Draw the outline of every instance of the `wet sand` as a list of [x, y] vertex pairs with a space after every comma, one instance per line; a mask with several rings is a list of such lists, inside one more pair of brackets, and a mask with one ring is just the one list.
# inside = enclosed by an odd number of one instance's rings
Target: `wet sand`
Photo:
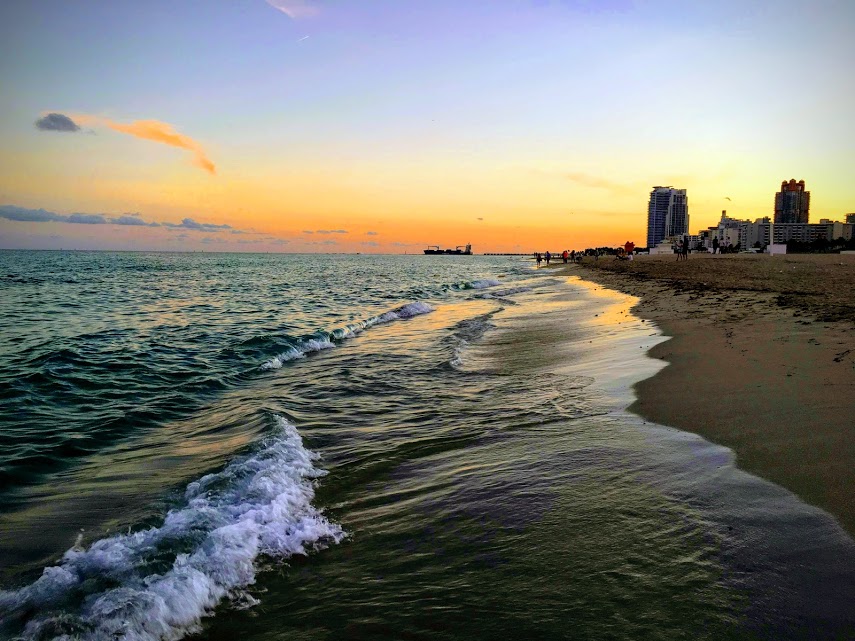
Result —
[[670, 366], [635, 386], [638, 399], [629, 409], [651, 421], [693, 432], [735, 451], [740, 468], [777, 483], [832, 514], [850, 534], [855, 535], [855, 301], [855, 256], [823, 255], [766, 256], [762, 255], [692, 255], [687, 262], [677, 262], [673, 256], [642, 256], [633, 261], [617, 261], [609, 257], [579, 265], [559, 266], [565, 272], [641, 298], [633, 312], [657, 324], [671, 339], [651, 349], [651, 357], [667, 360]]

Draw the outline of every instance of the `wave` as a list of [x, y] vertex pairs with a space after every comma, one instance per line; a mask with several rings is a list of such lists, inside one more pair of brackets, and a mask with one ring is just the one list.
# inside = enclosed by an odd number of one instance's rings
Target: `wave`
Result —
[[518, 287], [513, 287], [481, 293], [475, 295], [476, 298], [502, 298], [516, 294], [531, 291], [533, 287], [525, 286], [516, 286]]
[[316, 480], [327, 473], [313, 464], [320, 456], [304, 448], [298, 430], [284, 418], [276, 415], [277, 430], [252, 454], [234, 461], [219, 472], [208, 475], [187, 485], [184, 505], [168, 513], [161, 526], [99, 540], [84, 550], [78, 545], [67, 551], [58, 565], [45, 568], [40, 578], [19, 590], [0, 592], [0, 634], [16, 626], [21, 639], [55, 638], [102, 639], [124, 638], [137, 640], [176, 639], [200, 629], [202, 619], [225, 599], [252, 605], [257, 601], [244, 590], [256, 580], [255, 560], [262, 555], [282, 560], [342, 541], [345, 532], [312, 505]]
[[500, 285], [500, 281], [494, 278], [485, 278], [483, 279], [478, 279], [471, 281], [466, 281], [452, 285], [450, 289], [462, 290], [483, 289]]
[[455, 326], [455, 329], [450, 338], [451, 344], [453, 349], [453, 353], [449, 363], [454, 369], [460, 369], [463, 365], [463, 356], [465, 351], [472, 342], [476, 342], [482, 338], [486, 332], [496, 327], [490, 321], [495, 313], [501, 310], [501, 308], [474, 318], [461, 321]]
[[327, 332], [320, 332], [298, 340], [283, 352], [262, 364], [259, 369], [265, 370], [281, 368], [285, 362], [305, 357], [307, 354], [335, 347], [336, 342], [350, 338], [363, 331], [373, 326], [399, 320], [407, 319], [434, 311], [432, 306], [423, 302], [413, 302], [376, 316]]

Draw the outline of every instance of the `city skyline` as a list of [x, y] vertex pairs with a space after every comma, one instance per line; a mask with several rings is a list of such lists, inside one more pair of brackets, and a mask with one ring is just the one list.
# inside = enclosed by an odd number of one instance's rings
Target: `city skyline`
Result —
[[[855, 143], [847, 108], [852, 82], [844, 61], [855, 57], [855, 47], [845, 28], [855, 16], [855, 8], [830, 1], [773, 33], [766, 27], [787, 3], [731, 3], [702, 7], [614, 0], [595, 6], [583, 2], [415, 3], [369, 2], [345, 6], [324, 2], [247, 0], [229, 5], [90, 3], [66, 12], [14, 0], [0, 7], [3, 94], [0, 98], [0, 206], [1, 247], [287, 251], [416, 252], [428, 244], [451, 246], [472, 242], [475, 252], [540, 250], [555, 239], [574, 247], [644, 243], [649, 185], [675, 184], [692, 192], [692, 224], [701, 229], [713, 224], [724, 206], [742, 218], [770, 215], [769, 197], [785, 174], [804, 177], [811, 186], [813, 218], [841, 218], [855, 206], [855, 188], [848, 177], [848, 151]], [[783, 68], [803, 79], [805, 90], [782, 103], [766, 81]], [[671, 100], [653, 80], [662, 68], [681, 82], [680, 101]], [[801, 141], [797, 154], [780, 132], [796, 129]], [[794, 48], [779, 30], [796, 32], [804, 46]]]

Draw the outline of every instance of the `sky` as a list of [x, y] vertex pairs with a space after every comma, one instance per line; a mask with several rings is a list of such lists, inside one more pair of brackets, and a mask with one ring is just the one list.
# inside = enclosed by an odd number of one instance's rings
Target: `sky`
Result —
[[108, 0], [4, 0], [0, 5], [0, 248], [413, 253], [433, 244], [448, 247], [472, 243], [475, 252], [525, 252], [644, 243], [649, 192], [656, 184], [688, 189], [691, 233], [717, 223], [723, 208], [734, 218], [773, 216], [774, 195], [783, 180], [804, 179], [811, 194], [811, 222], [855, 212], [855, 70], [855, 3], [850, 0], [697, 2], [645, 0]]

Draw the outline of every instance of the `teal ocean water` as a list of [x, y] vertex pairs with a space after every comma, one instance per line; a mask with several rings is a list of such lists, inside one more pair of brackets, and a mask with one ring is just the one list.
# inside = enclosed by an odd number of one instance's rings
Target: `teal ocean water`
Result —
[[[665, 339], [655, 327], [631, 315], [633, 299], [512, 257], [93, 253], [0, 251], [0, 638], [19, 639], [718, 639], [855, 639], [855, 542], [827, 515], [778, 487], [739, 471], [731, 452], [688, 433], [646, 422], [627, 412], [634, 382], [653, 375], [662, 365], [646, 356], [647, 348]], [[693, 399], [675, 398], [690, 410]]]

